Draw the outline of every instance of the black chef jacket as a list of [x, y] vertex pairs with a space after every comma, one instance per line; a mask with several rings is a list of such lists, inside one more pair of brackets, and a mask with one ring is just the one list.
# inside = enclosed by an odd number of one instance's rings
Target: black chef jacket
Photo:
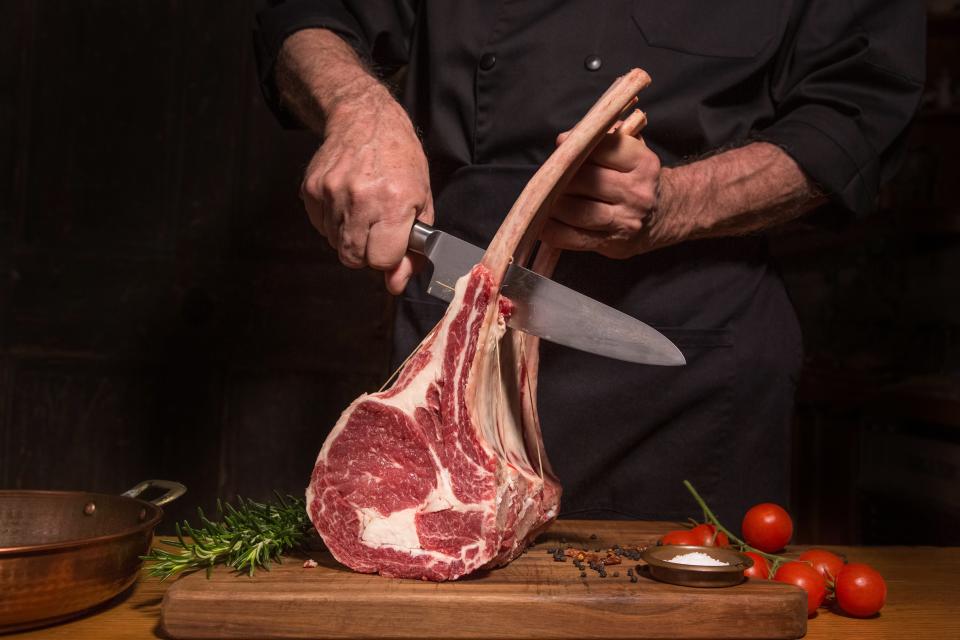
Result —
[[[277, 100], [271, 73], [284, 38], [301, 28], [324, 27], [341, 35], [383, 77], [407, 65], [400, 98], [422, 136], [430, 167], [439, 227], [485, 246], [526, 181], [552, 151], [556, 134], [571, 127], [618, 75], [635, 66], [647, 70], [654, 82], [638, 96], [650, 123], [643, 136], [666, 167], [729, 145], [764, 139], [783, 148], [835, 203], [856, 215], [871, 211], [880, 182], [892, 172], [905, 126], [917, 106], [924, 72], [922, 3], [911, 0], [530, 0], [521, 2], [482, 0], [290, 0], [259, 13], [256, 39], [265, 94], [282, 120], [294, 123]], [[661, 329], [685, 352], [687, 367], [667, 368], [623, 363], [543, 343], [539, 406], [546, 448], [564, 487], [563, 515], [681, 518], [698, 512], [680, 482], [690, 478], [727, 522], [736, 522], [749, 505], [762, 501], [789, 502], [791, 404], [803, 351], [795, 313], [769, 260], [764, 235], [689, 242], [626, 260], [613, 260], [591, 253], [564, 252], [554, 278]], [[425, 295], [423, 277], [412, 282], [399, 306], [394, 360], [400, 361], [439, 319], [445, 307]]]

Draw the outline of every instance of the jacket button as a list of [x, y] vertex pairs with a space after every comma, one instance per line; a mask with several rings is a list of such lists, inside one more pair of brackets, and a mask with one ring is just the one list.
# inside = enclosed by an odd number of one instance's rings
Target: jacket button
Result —
[[491, 69], [495, 66], [497, 59], [495, 53], [485, 53], [480, 57], [479, 65], [481, 69], [486, 71]]
[[584, 66], [587, 70], [592, 71], [596, 71], [600, 69], [602, 65], [602, 60], [599, 55], [591, 54], [584, 59]]

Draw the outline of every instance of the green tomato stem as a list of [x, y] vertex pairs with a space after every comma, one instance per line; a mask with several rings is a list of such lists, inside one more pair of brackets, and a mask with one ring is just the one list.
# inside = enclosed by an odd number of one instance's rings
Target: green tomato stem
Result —
[[741, 539], [733, 534], [730, 530], [723, 526], [704, 500], [698, 493], [689, 481], [685, 480], [682, 482], [703, 511], [705, 519], [715, 526], [717, 530], [725, 533], [731, 541], [735, 541], [742, 551], [751, 551], [773, 562], [770, 572], [771, 577], [776, 572], [776, 568], [782, 563], [791, 561], [791, 559], [774, 554], [767, 553], [749, 545]]

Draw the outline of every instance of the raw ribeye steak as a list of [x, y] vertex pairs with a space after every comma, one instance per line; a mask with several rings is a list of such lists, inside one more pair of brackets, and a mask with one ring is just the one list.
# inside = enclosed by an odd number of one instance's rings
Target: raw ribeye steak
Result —
[[[359, 397], [345, 410], [322, 446], [307, 491], [307, 511], [334, 558], [357, 571], [437, 581], [455, 579], [480, 568], [502, 566], [517, 556], [557, 515], [561, 490], [546, 458], [535, 405], [538, 358], [538, 340], [505, 327], [514, 305], [498, 292], [510, 260], [528, 265], [539, 226], [539, 215], [650, 79], [644, 72], [635, 69], [614, 83], [532, 178], [505, 219], [480, 263], [457, 282], [455, 296], [441, 321], [411, 355], [388, 390]], [[547, 274], [556, 262], [557, 252], [541, 246], [531, 268]]]

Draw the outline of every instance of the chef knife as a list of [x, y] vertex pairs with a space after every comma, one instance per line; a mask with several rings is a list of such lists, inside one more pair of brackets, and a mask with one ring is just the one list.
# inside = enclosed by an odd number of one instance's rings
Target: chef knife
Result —
[[[510, 265], [501, 287], [501, 293], [515, 303], [515, 311], [507, 321], [508, 326], [553, 342], [592, 353], [630, 362], [659, 365], [685, 365], [684, 356], [674, 344], [657, 330], [630, 316], [520, 266]], [[482, 260], [484, 250], [447, 233], [417, 221], [412, 228], [409, 241], [409, 250], [426, 256], [434, 266], [427, 291], [430, 295], [449, 302], [453, 299], [455, 282]]]

